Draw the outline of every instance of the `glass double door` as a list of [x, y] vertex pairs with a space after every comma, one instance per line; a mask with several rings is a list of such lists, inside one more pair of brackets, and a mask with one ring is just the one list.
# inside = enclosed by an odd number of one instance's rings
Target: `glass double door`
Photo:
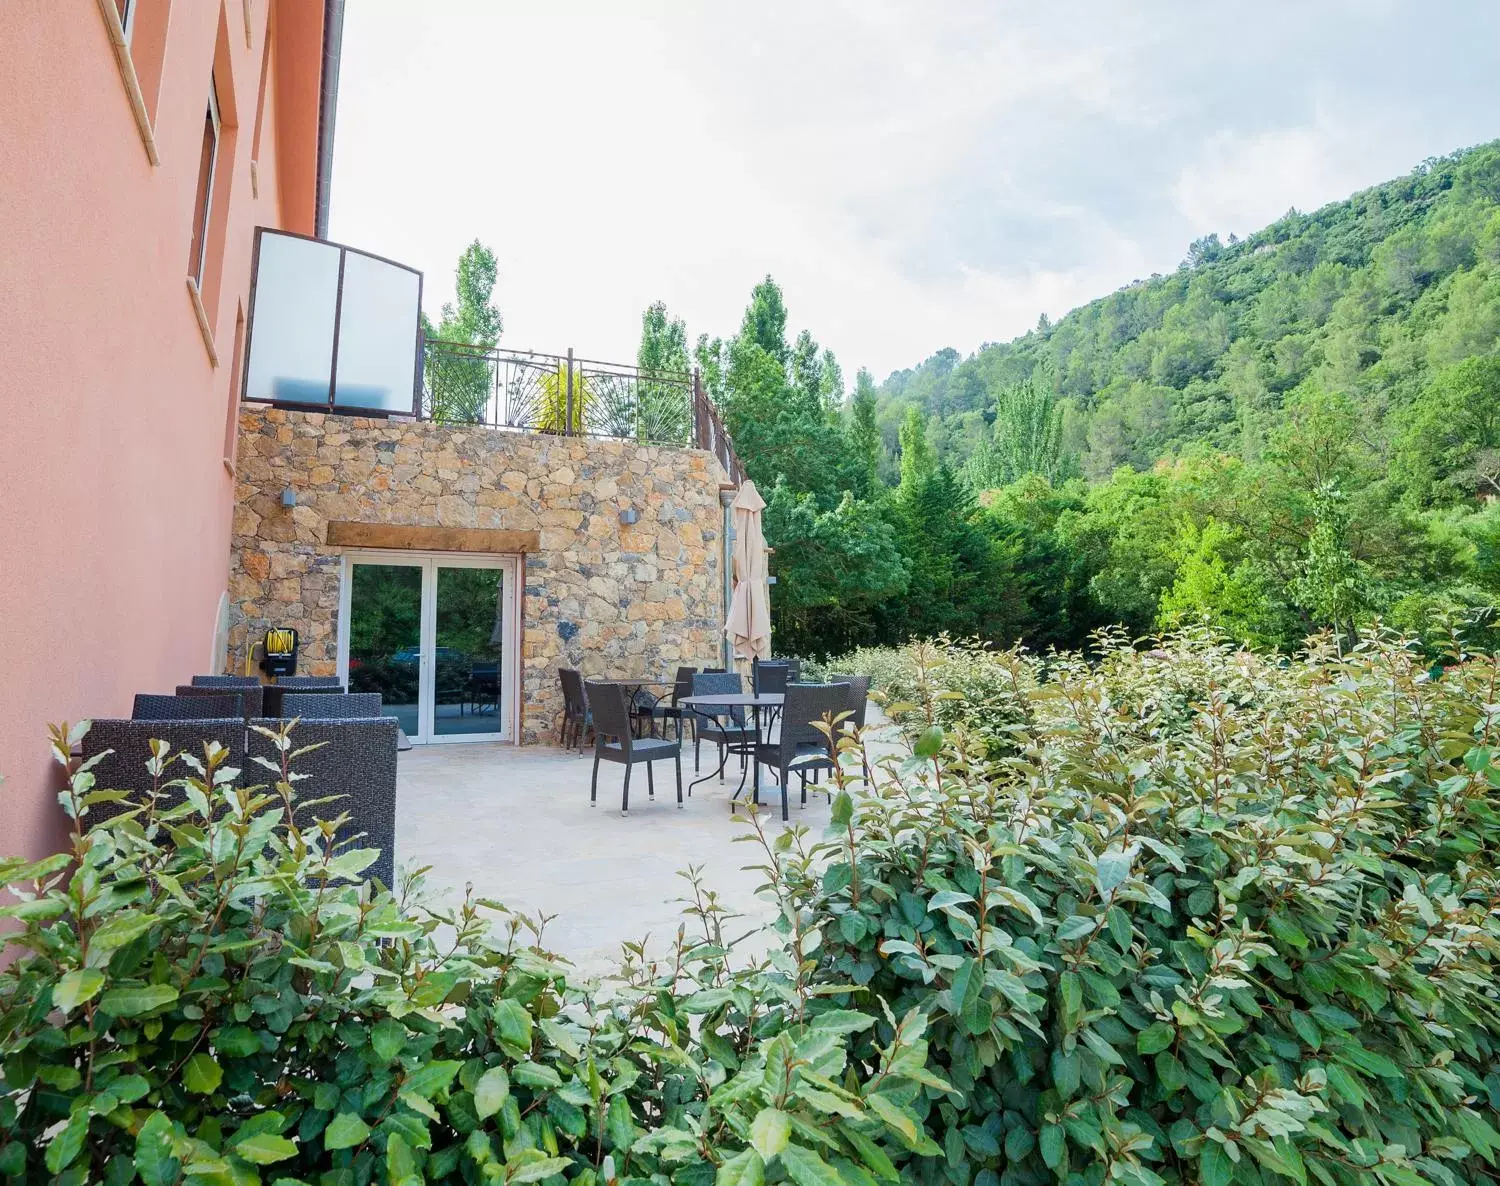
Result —
[[340, 671], [351, 692], [380, 692], [385, 715], [395, 717], [412, 742], [511, 739], [516, 687], [517, 633], [515, 615], [515, 558], [503, 556], [426, 555], [414, 553], [351, 553], [345, 556], [340, 624]]

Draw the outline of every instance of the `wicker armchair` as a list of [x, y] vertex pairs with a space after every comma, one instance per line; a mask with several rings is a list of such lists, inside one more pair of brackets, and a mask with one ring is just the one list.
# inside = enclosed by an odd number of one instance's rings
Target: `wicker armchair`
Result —
[[[852, 732], [863, 730], [866, 725], [869, 689], [872, 681], [871, 676], [848, 674], [831, 674], [828, 678], [831, 683], [848, 684], [850, 688], [848, 710], [851, 714], [844, 723], [845, 730]], [[862, 744], [860, 751], [864, 777], [867, 784], [873, 781], [872, 772], [867, 754]]]
[[243, 685], [203, 685], [199, 684], [179, 685], [175, 689], [177, 697], [194, 696], [220, 697], [231, 694], [241, 696], [243, 716], [246, 720], [263, 716], [263, 690], [259, 682]]
[[559, 729], [559, 743], [564, 749], [569, 748], [569, 740], [571, 735], [573, 745], [581, 749], [583, 737], [593, 725], [587, 695], [581, 673], [577, 669], [559, 668], [559, 679], [564, 701], [563, 715]]
[[381, 716], [382, 698], [379, 693], [290, 693], [282, 697], [281, 719], [361, 719]]
[[342, 683], [336, 676], [300, 676], [293, 675], [277, 677], [275, 686], [289, 690], [301, 691], [311, 689], [333, 689], [344, 690]]
[[[742, 768], [755, 739], [755, 727], [747, 722], [746, 710], [742, 707], [720, 710], [691, 707], [691, 717], [694, 727], [694, 771], [698, 773], [702, 740], [707, 739], [717, 745], [719, 764], [722, 770], [728, 751], [740, 755]], [[692, 695], [743, 695], [744, 689], [742, 676], [732, 672], [698, 672], [692, 678]]]
[[[396, 779], [398, 726], [394, 718], [372, 718], [329, 720], [300, 720], [291, 732], [296, 748], [325, 743], [296, 759], [292, 772], [309, 776], [294, 783], [300, 800], [339, 796], [337, 800], [297, 814], [297, 822], [306, 827], [314, 814], [330, 820], [346, 812], [350, 817], [336, 840], [344, 846], [379, 848], [381, 855], [364, 873], [392, 888], [395, 862]], [[248, 745], [248, 756], [264, 758], [279, 765], [280, 755], [272, 740], [251, 728]], [[259, 763], [251, 763], [244, 775], [248, 782], [272, 777]], [[276, 732], [284, 722], [278, 719], [264, 719], [250, 723]]]
[[258, 677], [251, 675], [194, 675], [191, 680], [191, 684], [196, 687], [211, 688], [233, 688], [258, 687], [262, 685]]
[[786, 688], [781, 732], [776, 742], [760, 742], [754, 748], [754, 802], [759, 804], [759, 780], [761, 765], [769, 765], [775, 772], [780, 785], [783, 822], [788, 819], [788, 787], [790, 774], [798, 774], [801, 788], [801, 802], [805, 807], [807, 776], [817, 770], [830, 770], [834, 768], [829, 739], [818, 726], [828, 717], [836, 717], [849, 708], [849, 686], [844, 684], [792, 684]]
[[[185, 751], [201, 758], [205, 742], [217, 742], [228, 751], [227, 766], [245, 769], [245, 721], [239, 715], [185, 720], [95, 719], [81, 744], [84, 761], [111, 750], [93, 769], [96, 789], [128, 791], [131, 801], [115, 803], [103, 802], [89, 809], [85, 823], [111, 818], [147, 803], [154, 782], [145, 765], [151, 757], [150, 742], [155, 739], [167, 742], [174, 752]], [[185, 765], [172, 761], [161, 778], [164, 784], [192, 773]], [[183, 801], [182, 789], [174, 787], [162, 791], [161, 805], [171, 807]]]
[[265, 717], [283, 717], [287, 715], [284, 708], [284, 699], [289, 695], [342, 695], [347, 693], [347, 689], [336, 682], [330, 684], [301, 687], [290, 687], [284, 684], [266, 685], [263, 690], [263, 708]]
[[243, 698], [239, 692], [220, 691], [216, 694], [167, 695], [135, 694], [131, 719], [139, 721], [174, 721], [238, 717], [244, 725]]
[[586, 684], [586, 692], [594, 715], [595, 745], [590, 801], [591, 806], [596, 802], [599, 765], [602, 760], [625, 765], [621, 815], [628, 815], [630, 776], [632, 765], [644, 763], [647, 769], [648, 796], [654, 798], [652, 762], [671, 758], [675, 765], [678, 808], [683, 807], [683, 788], [681, 766], [681, 742], [663, 739], [634, 737], [630, 710], [622, 686], [611, 683]]

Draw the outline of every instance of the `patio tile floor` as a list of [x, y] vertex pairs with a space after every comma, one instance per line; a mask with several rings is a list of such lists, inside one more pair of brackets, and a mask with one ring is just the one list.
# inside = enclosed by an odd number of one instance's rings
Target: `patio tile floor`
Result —
[[[677, 874], [691, 865], [703, 866], [706, 883], [728, 907], [746, 916], [725, 929], [736, 936], [775, 916], [774, 907], [754, 896], [763, 876], [749, 869], [763, 856], [758, 843], [734, 841], [737, 836], [753, 834], [742, 809], [732, 818], [728, 805], [739, 775], [732, 758], [723, 784], [711, 779], [697, 787], [678, 811], [670, 763], [656, 764], [656, 799], [647, 799], [644, 769], [633, 770], [629, 817], [619, 815], [622, 766], [602, 764], [598, 805], [588, 804], [592, 756], [541, 747], [518, 748], [496, 742], [422, 746], [400, 755], [398, 771], [397, 868], [431, 865], [428, 890], [456, 902], [468, 881], [478, 893], [526, 914], [556, 914], [544, 932], [544, 945], [593, 973], [613, 966], [622, 941], [649, 938], [652, 949], [663, 950], [677, 930], [688, 883]], [[820, 831], [828, 823], [829, 805], [824, 789], [810, 789], [805, 810], [793, 798], [790, 821]], [[779, 795], [768, 775], [763, 777], [763, 806], [769, 829], [780, 830]], [[684, 787], [692, 777], [690, 750], [684, 763]], [[705, 774], [711, 753], [705, 746]]]

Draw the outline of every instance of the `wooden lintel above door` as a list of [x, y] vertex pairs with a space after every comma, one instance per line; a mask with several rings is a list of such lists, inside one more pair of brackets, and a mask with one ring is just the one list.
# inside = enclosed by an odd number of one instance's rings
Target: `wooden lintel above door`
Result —
[[330, 521], [327, 528], [327, 543], [332, 546], [441, 552], [518, 554], [538, 552], [540, 532], [502, 529], [434, 527], [426, 526]]

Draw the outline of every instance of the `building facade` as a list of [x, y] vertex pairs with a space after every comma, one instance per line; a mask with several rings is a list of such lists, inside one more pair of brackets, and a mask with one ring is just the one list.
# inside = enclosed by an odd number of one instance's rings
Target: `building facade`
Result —
[[0, 852], [36, 854], [56, 847], [61, 833], [45, 730], [47, 722], [129, 713], [132, 692], [163, 689], [222, 664], [228, 621], [227, 568], [235, 484], [239, 388], [255, 226], [320, 235], [327, 206], [341, 13], [339, 0], [8, 0], [0, 6], [0, 403], [0, 668]]

